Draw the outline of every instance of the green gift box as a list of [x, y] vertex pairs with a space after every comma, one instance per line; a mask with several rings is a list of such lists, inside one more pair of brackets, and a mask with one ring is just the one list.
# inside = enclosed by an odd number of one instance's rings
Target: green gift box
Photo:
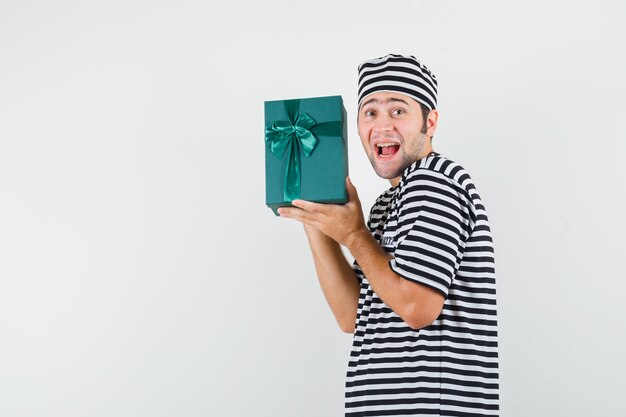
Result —
[[348, 176], [346, 115], [341, 96], [269, 101], [265, 101], [265, 149], [266, 205], [273, 210], [276, 215], [279, 207], [291, 206], [291, 200], [300, 199], [322, 203], [344, 204], [348, 201], [344, 178]]

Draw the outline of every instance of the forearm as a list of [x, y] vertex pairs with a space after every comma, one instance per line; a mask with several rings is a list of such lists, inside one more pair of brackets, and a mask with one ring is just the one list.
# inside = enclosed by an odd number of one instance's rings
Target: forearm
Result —
[[312, 226], [305, 225], [305, 229], [312, 253], [319, 282], [326, 299], [341, 329], [346, 332], [353, 332], [357, 311], [360, 287], [354, 271], [342, 252], [339, 244]]
[[341, 328], [345, 331], [353, 331], [357, 311], [360, 286], [354, 272], [344, 257], [339, 244], [346, 246], [355, 258], [368, 281], [378, 296], [412, 328], [420, 328], [431, 323], [440, 314], [444, 301], [443, 295], [425, 286], [405, 279], [393, 271], [388, 263], [391, 258], [379, 245], [371, 235], [365, 224], [361, 207], [356, 190], [350, 181], [346, 178], [346, 188], [350, 199], [345, 205], [322, 204], [299, 200], [292, 201], [293, 207], [279, 208], [280, 216], [296, 219], [304, 224], [312, 251], [319, 280], [328, 302]]
[[356, 260], [375, 293], [412, 328], [420, 328], [432, 323], [438, 314], [437, 309], [442, 296], [433, 297], [433, 291], [403, 278], [391, 269], [389, 262], [392, 258], [374, 239], [367, 229], [363, 229], [355, 234], [346, 245]]

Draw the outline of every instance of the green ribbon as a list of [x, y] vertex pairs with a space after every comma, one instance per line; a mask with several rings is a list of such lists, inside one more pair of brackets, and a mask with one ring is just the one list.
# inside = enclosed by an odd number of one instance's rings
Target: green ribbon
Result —
[[305, 156], [309, 157], [319, 142], [315, 135], [342, 137], [343, 129], [341, 121], [334, 121], [317, 124], [307, 113], [299, 113], [300, 100], [295, 100], [285, 100], [284, 104], [288, 117], [288, 121], [275, 121], [270, 128], [266, 126], [265, 133], [266, 142], [270, 144], [270, 152], [282, 160], [286, 151], [288, 160], [286, 168], [283, 192], [284, 201], [289, 203], [301, 197], [301, 168], [300, 151], [304, 152]]

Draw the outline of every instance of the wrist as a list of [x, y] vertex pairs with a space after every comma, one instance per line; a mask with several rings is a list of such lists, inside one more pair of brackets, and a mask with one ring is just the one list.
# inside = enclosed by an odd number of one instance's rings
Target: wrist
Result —
[[361, 228], [349, 234], [344, 241], [344, 245], [350, 252], [354, 254], [362, 244], [368, 240], [372, 238], [370, 232], [365, 228]]
[[305, 232], [310, 243], [311, 242], [315, 242], [331, 244], [338, 244], [334, 240], [315, 227], [307, 224], [303, 224]]

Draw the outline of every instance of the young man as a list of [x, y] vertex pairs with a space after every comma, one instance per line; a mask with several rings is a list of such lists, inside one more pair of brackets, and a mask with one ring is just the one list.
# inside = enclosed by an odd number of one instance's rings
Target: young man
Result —
[[[341, 330], [354, 333], [346, 386], [346, 416], [404, 416], [411, 415], [466, 416], [498, 415], [498, 370], [494, 254], [486, 212], [472, 180], [462, 167], [433, 151], [432, 140], [438, 122], [436, 78], [429, 69], [412, 56], [388, 55], [361, 63], [359, 67], [359, 98], [358, 129], [364, 149], [376, 173], [389, 180], [392, 186], [377, 199], [365, 224], [356, 189], [347, 178], [349, 202], [344, 205], [327, 205], [298, 200], [293, 202], [294, 208], [281, 208], [280, 215], [303, 222], [308, 237], [321, 287]], [[356, 260], [352, 267], [341, 252], [340, 245], [347, 247]]]

